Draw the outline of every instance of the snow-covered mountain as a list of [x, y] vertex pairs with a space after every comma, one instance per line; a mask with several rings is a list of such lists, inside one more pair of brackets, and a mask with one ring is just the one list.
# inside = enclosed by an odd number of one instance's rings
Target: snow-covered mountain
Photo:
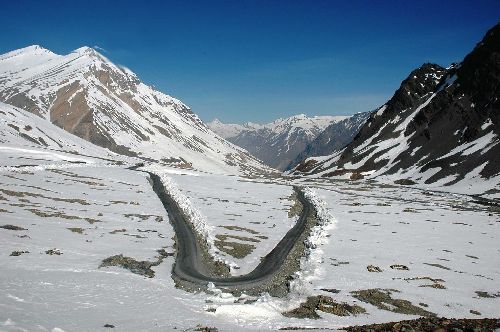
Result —
[[219, 173], [261, 172], [270, 170], [242, 149], [233, 145], [209, 130], [193, 112], [180, 101], [142, 83], [136, 75], [126, 68], [117, 66], [93, 49], [85, 47], [76, 50], [67, 55], [58, 55], [39, 46], [32, 46], [0, 55], [0, 100], [33, 113], [90, 142], [118, 153], [143, 159], [159, 161], [167, 164]]
[[294, 160], [292, 160], [286, 169], [288, 170], [292, 169], [299, 164], [303, 160], [315, 156], [321, 156], [328, 155], [343, 148], [353, 140], [370, 115], [370, 112], [364, 112], [362, 113], [358, 113], [343, 120], [331, 124], [324, 130], [311, 142], [305, 148]]
[[225, 124], [216, 119], [206, 125], [217, 133], [231, 142], [245, 149], [268, 165], [278, 169], [283, 170], [288, 166], [290, 162], [296, 158], [298, 154], [302, 152], [310, 142], [314, 140], [323, 130], [331, 124], [344, 120], [348, 116], [323, 116], [307, 117], [304, 113], [287, 118], [281, 118], [266, 124], [247, 123], [242, 125], [236, 124]]
[[500, 192], [500, 24], [497, 24], [462, 62], [446, 69], [434, 64], [425, 64], [412, 72], [388, 102], [373, 113], [354, 140], [342, 151], [329, 156], [307, 159], [297, 166], [294, 173], [327, 177], [376, 178], [405, 183], [416, 182], [426, 187], [444, 187], [448, 190], [470, 193], [487, 193], [492, 194]]

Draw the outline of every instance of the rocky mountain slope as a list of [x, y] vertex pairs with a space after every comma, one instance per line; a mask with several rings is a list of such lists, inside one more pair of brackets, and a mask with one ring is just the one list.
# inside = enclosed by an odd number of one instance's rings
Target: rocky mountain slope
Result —
[[295, 168], [294, 173], [327, 177], [376, 178], [405, 183], [416, 182], [427, 187], [437, 186], [468, 193], [484, 193], [496, 195], [500, 192], [500, 139], [500, 24], [497, 24], [461, 63], [445, 69], [435, 64], [425, 64], [412, 72], [388, 102], [372, 114], [357, 136], [343, 151], [324, 157], [307, 159]]
[[90, 142], [118, 153], [143, 159], [159, 161], [166, 164], [218, 173], [251, 173], [266, 172], [270, 170], [242, 149], [233, 145], [209, 130], [189, 108], [178, 100], [142, 83], [136, 75], [126, 68], [117, 66], [93, 49], [86, 47], [78, 49], [67, 55], [58, 55], [39, 46], [31, 46], [26, 48], [10, 52], [0, 56], [0, 100], [33, 113]]
[[299, 114], [288, 118], [278, 119], [270, 123], [264, 124], [247, 123], [243, 125], [235, 124], [224, 124], [217, 119], [207, 124], [211, 129], [231, 142], [245, 149], [268, 165], [283, 171], [289, 164], [293, 160], [306, 148], [307, 144], [311, 142], [328, 126], [333, 123], [336, 123], [346, 118], [346, 116], [322, 116], [308, 117], [303, 114]]
[[290, 162], [286, 169], [288, 170], [292, 169], [299, 164], [303, 160], [315, 156], [321, 156], [328, 155], [343, 148], [353, 140], [370, 115], [370, 112], [364, 112], [362, 113], [358, 113], [343, 120], [331, 124], [323, 131], [311, 142], [306, 147], [295, 159]]

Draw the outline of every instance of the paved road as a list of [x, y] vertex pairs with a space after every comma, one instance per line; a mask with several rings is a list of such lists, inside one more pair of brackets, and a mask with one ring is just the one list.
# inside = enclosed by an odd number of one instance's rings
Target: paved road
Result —
[[173, 198], [166, 192], [159, 176], [148, 171], [153, 182], [153, 189], [160, 199], [166, 210], [176, 233], [177, 239], [177, 250], [176, 261], [174, 265], [172, 273], [177, 277], [185, 281], [204, 286], [209, 282], [213, 282], [215, 286], [220, 286], [231, 289], [250, 289], [264, 284], [272, 278], [281, 268], [293, 246], [305, 229], [306, 225], [307, 217], [311, 212], [315, 212], [314, 208], [310, 202], [306, 199], [302, 191], [298, 188], [294, 187], [298, 194], [298, 197], [303, 206], [302, 212], [295, 226], [287, 232], [283, 238], [269, 254], [262, 259], [260, 264], [251, 272], [245, 275], [226, 278], [215, 278], [210, 276], [207, 272], [206, 266], [201, 256], [201, 250], [196, 238], [195, 234], [189, 223]]

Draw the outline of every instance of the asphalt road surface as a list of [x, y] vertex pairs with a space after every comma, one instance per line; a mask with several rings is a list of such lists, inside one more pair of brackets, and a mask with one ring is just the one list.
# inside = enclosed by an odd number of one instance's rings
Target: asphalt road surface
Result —
[[[262, 285], [270, 281], [275, 274], [279, 272], [288, 255], [296, 242], [305, 229], [308, 215], [315, 210], [311, 203], [306, 199], [302, 191], [298, 188], [294, 187], [298, 194], [298, 198], [303, 206], [302, 212], [295, 226], [291, 228], [271, 252], [262, 259], [260, 264], [252, 271], [246, 275], [224, 278], [215, 278], [209, 275], [208, 270], [201, 254], [201, 249], [196, 237], [195, 233], [190, 224], [172, 197], [166, 192], [159, 176], [148, 171], [153, 182], [153, 189], [163, 204], [173, 225], [177, 238], [177, 248], [176, 261], [174, 264], [172, 273], [179, 279], [195, 284], [205, 286], [211, 281], [214, 285], [230, 289], [251, 289]], [[134, 167], [130, 169], [135, 169], [139, 167]]]

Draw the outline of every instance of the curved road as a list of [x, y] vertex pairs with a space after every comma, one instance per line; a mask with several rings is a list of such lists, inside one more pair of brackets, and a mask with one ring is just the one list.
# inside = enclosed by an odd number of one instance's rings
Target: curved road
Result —
[[274, 275], [279, 272], [288, 255], [294, 246], [296, 242], [305, 229], [308, 215], [316, 212], [313, 206], [305, 197], [302, 191], [296, 187], [294, 187], [303, 206], [302, 212], [295, 226], [291, 228], [271, 252], [262, 259], [260, 264], [251, 272], [245, 275], [225, 278], [214, 278], [207, 273], [207, 268], [201, 256], [201, 250], [195, 234], [189, 223], [173, 198], [165, 192], [164, 187], [159, 176], [150, 172], [146, 172], [150, 175], [153, 182], [153, 189], [160, 199], [167, 212], [176, 234], [177, 238], [177, 254], [172, 273], [182, 280], [198, 285], [206, 286], [208, 282], [214, 283], [214, 285], [232, 289], [249, 289], [260, 286], [271, 280]]

